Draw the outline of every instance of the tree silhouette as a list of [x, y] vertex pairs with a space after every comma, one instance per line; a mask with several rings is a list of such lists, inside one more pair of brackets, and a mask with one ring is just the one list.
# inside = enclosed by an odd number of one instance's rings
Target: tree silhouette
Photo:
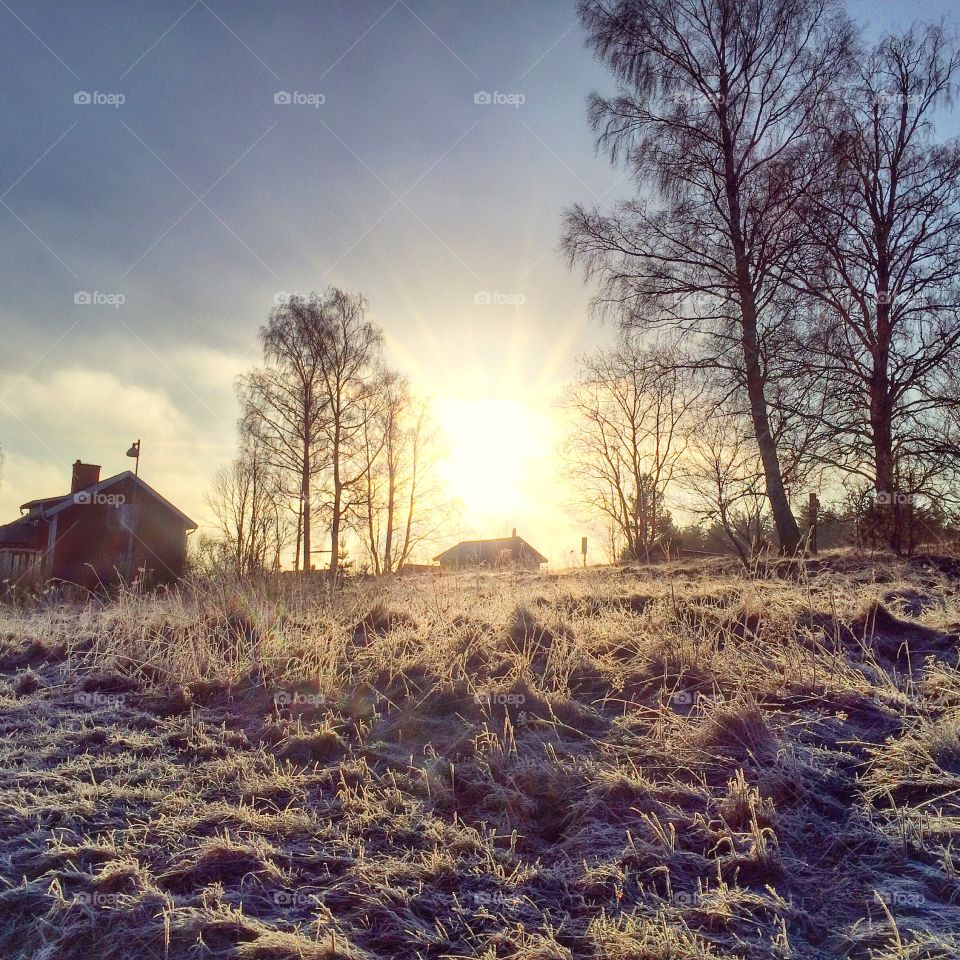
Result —
[[778, 328], [776, 271], [796, 255], [795, 209], [813, 172], [805, 162], [817, 133], [818, 112], [829, 89], [848, 67], [851, 27], [834, 0], [704, 0], [695, 4], [676, 0], [581, 0], [580, 14], [595, 52], [610, 67], [622, 90], [613, 100], [593, 95], [589, 113], [601, 145], [615, 162], [622, 157], [639, 187], [657, 199], [626, 202], [607, 214], [577, 206], [568, 213], [564, 243], [568, 256], [602, 281], [600, 300], [626, 326], [672, 325], [688, 333], [711, 362], [743, 387], [781, 550], [797, 550], [801, 535], [786, 493], [776, 441], [771, 426], [764, 348]]

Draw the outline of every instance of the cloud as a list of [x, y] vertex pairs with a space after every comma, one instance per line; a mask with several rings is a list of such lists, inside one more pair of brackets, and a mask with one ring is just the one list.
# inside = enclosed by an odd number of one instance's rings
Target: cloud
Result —
[[55, 371], [49, 379], [42, 379], [35, 373], [14, 381], [0, 397], [6, 412], [34, 431], [42, 442], [43, 435], [82, 438], [87, 443], [99, 444], [133, 432], [149, 433], [159, 437], [174, 437], [185, 430], [185, 421], [164, 391], [124, 382], [110, 372], [73, 367]]
[[69, 480], [65, 469], [59, 470], [49, 462], [5, 452], [0, 490], [0, 501], [4, 511], [0, 517], [0, 523], [9, 522], [17, 518], [19, 504], [33, 498], [61, 493], [68, 489]]
[[58, 370], [45, 380], [35, 372], [14, 381], [8, 381], [0, 400], [6, 430], [1, 438], [7, 463], [0, 488], [0, 523], [15, 519], [19, 504], [34, 497], [55, 494], [69, 490], [70, 464], [77, 459], [102, 464], [102, 476], [109, 476], [134, 466], [124, 453], [133, 439], [142, 438], [141, 477], [191, 516], [203, 512], [203, 497], [215, 466], [232, 455], [234, 440], [231, 421], [216, 424], [215, 433], [199, 432], [184, 408], [189, 405], [189, 396], [181, 408], [163, 388], [125, 382], [114, 372], [77, 367]]

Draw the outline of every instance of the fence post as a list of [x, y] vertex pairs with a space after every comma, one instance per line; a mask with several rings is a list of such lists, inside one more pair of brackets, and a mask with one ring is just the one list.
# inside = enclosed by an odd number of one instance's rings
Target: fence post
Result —
[[817, 536], [818, 515], [819, 501], [816, 494], [812, 492], [809, 495], [809, 509], [811, 533], [810, 538], [810, 546], [811, 552], [815, 557], [818, 551]]

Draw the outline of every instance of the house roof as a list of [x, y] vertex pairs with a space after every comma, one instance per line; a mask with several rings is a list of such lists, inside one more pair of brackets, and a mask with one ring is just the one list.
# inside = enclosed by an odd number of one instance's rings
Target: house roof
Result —
[[463, 541], [436, 556], [435, 561], [450, 561], [468, 563], [494, 563], [500, 560], [506, 551], [515, 559], [533, 558], [539, 563], [548, 562], [546, 558], [519, 536], [494, 539]]
[[131, 471], [127, 470], [112, 477], [107, 478], [73, 493], [33, 500], [21, 505], [21, 510], [28, 509], [35, 511], [6, 526], [10, 527], [23, 521], [49, 518], [74, 504], [76, 493], [98, 494], [124, 480], [128, 479], [136, 484], [137, 488], [155, 499], [181, 520], [187, 529], [197, 529], [197, 524]]
[[10, 523], [0, 527], [0, 547], [14, 548], [18, 547], [29, 548], [34, 548], [36, 544], [38, 515], [35, 514], [21, 517]]
[[33, 500], [21, 505], [20, 510], [26, 509], [33, 510], [40, 508], [44, 508], [49, 505], [61, 502], [65, 497], [71, 495], [60, 495], [60, 496], [41, 498]]

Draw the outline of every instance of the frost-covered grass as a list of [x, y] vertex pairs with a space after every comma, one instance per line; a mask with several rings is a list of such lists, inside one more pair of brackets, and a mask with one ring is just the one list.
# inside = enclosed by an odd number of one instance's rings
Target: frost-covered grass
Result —
[[513, 574], [399, 578], [349, 584], [332, 603], [320, 585], [197, 583], [170, 594], [0, 612], [0, 956], [7, 958], [458, 958], [883, 958], [958, 958], [960, 826], [960, 580], [931, 566], [837, 556], [800, 569], [772, 568], [756, 580], [718, 563], [549, 575]]

